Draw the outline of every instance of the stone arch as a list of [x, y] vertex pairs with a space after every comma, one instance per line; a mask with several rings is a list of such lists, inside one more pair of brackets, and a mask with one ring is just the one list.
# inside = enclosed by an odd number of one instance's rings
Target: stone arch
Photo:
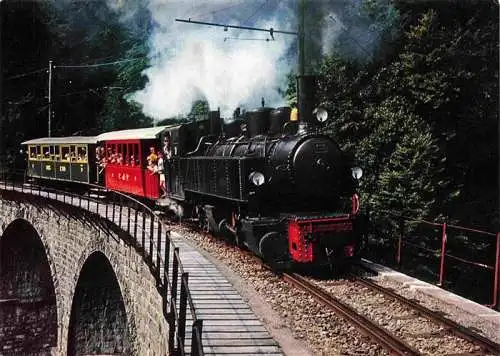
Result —
[[127, 318], [124, 300], [117, 277], [109, 260], [102, 252], [96, 251], [89, 256], [82, 267], [75, 289], [71, 309], [68, 334], [68, 346], [67, 351], [68, 355], [85, 354], [128, 354], [131, 348], [130, 333], [127, 322]]
[[0, 240], [0, 345], [4, 345], [2, 351], [23, 354], [35, 354], [49, 353], [57, 348], [57, 308], [54, 281], [54, 270], [50, 263], [48, 252], [40, 236], [31, 224], [23, 219], [15, 219], [5, 230]]

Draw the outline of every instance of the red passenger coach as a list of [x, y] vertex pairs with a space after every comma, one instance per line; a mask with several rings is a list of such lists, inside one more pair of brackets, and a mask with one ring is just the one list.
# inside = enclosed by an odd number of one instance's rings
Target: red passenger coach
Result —
[[103, 157], [104, 167], [104, 180], [106, 188], [136, 195], [152, 199], [158, 199], [160, 194], [158, 174], [153, 172], [147, 168], [147, 156], [150, 150], [150, 147], [154, 147], [156, 152], [159, 150], [160, 137], [167, 126], [159, 126], [150, 128], [116, 131], [105, 133], [97, 137], [102, 151], [104, 149]]

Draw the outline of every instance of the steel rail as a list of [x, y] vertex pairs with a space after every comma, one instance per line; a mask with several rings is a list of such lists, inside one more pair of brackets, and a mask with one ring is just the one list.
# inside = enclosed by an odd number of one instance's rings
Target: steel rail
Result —
[[288, 274], [284, 273], [282, 276], [285, 281], [314, 296], [320, 302], [332, 309], [346, 320], [353, 324], [362, 332], [391, 353], [391, 355], [399, 355], [403, 356], [414, 355], [420, 355], [422, 354], [393, 334], [359, 314], [352, 308], [338, 300], [310, 282], [303, 277], [297, 274]]
[[389, 289], [383, 287], [367, 279], [357, 276], [353, 276], [356, 283], [364, 286], [381, 293], [402, 303], [414, 310], [426, 318], [438, 324], [443, 326], [457, 336], [469, 341], [478, 346], [485, 352], [491, 352], [495, 354], [500, 354], [500, 345], [489, 339], [473, 331], [469, 328], [463, 326], [427, 308], [420, 304], [406, 298]]

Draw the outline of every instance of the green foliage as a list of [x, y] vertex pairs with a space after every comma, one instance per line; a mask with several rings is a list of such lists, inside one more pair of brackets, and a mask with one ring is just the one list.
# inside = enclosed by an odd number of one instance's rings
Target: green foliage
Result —
[[188, 115], [189, 118], [194, 118], [196, 119], [201, 118], [205, 118], [208, 114], [210, 109], [209, 106], [208, 101], [204, 100], [195, 100], [197, 101], [193, 102], [191, 110], [189, 114]]
[[292, 104], [297, 102], [297, 90], [296, 77], [296, 73], [292, 71], [287, 75], [286, 82], [286, 88], [283, 94], [284, 94], [285, 99], [288, 106], [291, 106]]
[[127, 129], [151, 126], [153, 124], [152, 119], [147, 117], [143, 114], [140, 106], [131, 100], [128, 100], [128, 94], [143, 88], [147, 79], [142, 73], [148, 64], [146, 57], [147, 48], [142, 44], [138, 44], [127, 51], [124, 59], [130, 59], [131, 61], [122, 63], [117, 69], [118, 72], [115, 80], [109, 90], [106, 94], [103, 108], [99, 116], [99, 125], [102, 131], [109, 131], [117, 129]]
[[422, 3], [401, 2], [398, 7], [403, 22], [399, 25], [402, 35], [393, 42], [399, 48], [376, 61], [362, 66], [359, 61], [336, 55], [325, 58], [321, 68], [320, 99], [334, 117], [328, 129], [341, 143], [344, 149], [354, 151], [365, 171], [361, 188], [366, 208], [376, 217], [382, 217], [385, 211], [401, 212], [416, 218], [436, 219], [451, 217], [458, 219], [462, 224], [488, 227], [494, 230], [498, 220], [498, 142], [497, 137], [498, 105], [498, 6], [492, 3], [457, 3], [454, 8], [438, 2]]
[[[48, 67], [49, 60], [53, 61], [52, 80], [52, 135], [95, 134], [103, 130], [150, 125], [152, 121], [142, 115], [140, 109], [126, 100], [126, 94], [142, 88], [145, 81], [142, 71], [147, 65], [147, 39], [150, 28], [148, 8], [138, 6], [133, 26], [108, 7], [106, 1], [52, 1], [38, 2], [3, 2], [2, 54], [7, 60], [2, 63], [4, 78]], [[3, 114], [7, 115], [3, 129], [8, 138], [4, 145], [15, 150], [24, 139], [47, 136], [48, 108], [48, 71], [41, 71], [34, 74], [2, 82], [4, 101], [11, 104], [4, 105]], [[143, 59], [118, 65], [72, 68], [67, 66], [119, 61], [134, 58]]]

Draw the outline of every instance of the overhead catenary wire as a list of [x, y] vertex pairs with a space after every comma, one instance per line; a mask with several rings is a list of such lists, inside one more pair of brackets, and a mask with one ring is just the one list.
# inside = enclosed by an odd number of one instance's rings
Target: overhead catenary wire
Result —
[[248, 18], [243, 21], [243, 23], [246, 23], [251, 19], [259, 12], [261, 11], [264, 6], [268, 3], [268, 0], [264, 0], [264, 1], [257, 9], [257, 10], [252, 13]]
[[297, 35], [300, 33], [293, 31], [274, 30], [272, 27], [268, 29], [252, 27], [248, 26], [242, 26], [226, 24], [206, 22], [193, 20], [190, 18], [186, 20], [184, 19], [180, 19], [176, 18], [175, 21], [193, 24], [205, 25], [218, 27], [222, 27], [226, 31], [230, 28], [247, 30], [256, 31], [267, 32], [271, 34], [271, 36], [276, 33], [286, 34], [291, 35]]
[[89, 88], [85, 90], [78, 91], [61, 94], [58, 95], [58, 97], [65, 97], [82, 94], [93, 93], [98, 93], [99, 91], [108, 90], [118, 90], [122, 91], [124, 90], [128, 90], [129, 88], [113, 86], [102, 86], [104, 87]]
[[[109, 62], [97, 63], [88, 64], [70, 65], [55, 65], [52, 67], [53, 69], [58, 68], [88, 68], [106, 66], [136, 61], [142, 60], [147, 57], [140, 57], [138, 58], [126, 59]], [[41, 68], [36, 70], [19, 74], [13, 75], [2, 79], [5, 81], [11, 80], [18, 79], [34, 75], [39, 73], [48, 72], [48, 68]]]
[[5, 78], [4, 79], [5, 81], [10, 80], [17, 79], [33, 75], [39, 73], [43, 72], [47, 72], [47, 68], [40, 68], [42, 69], [35, 70], [30, 72], [22, 73]]
[[143, 60], [147, 57], [139, 57], [137, 58], [128, 59], [113, 61], [114, 62], [94, 63], [90, 64], [70, 65], [58, 65], [53, 67], [56, 68], [65, 68], [69, 69], [88, 68], [92, 68], [105, 66], [109, 66], [119, 64], [136, 61]]
[[203, 18], [210, 14], [212, 15], [226, 10], [240, 6], [245, 4], [248, 2], [242, 1], [241, 2], [225, 7], [215, 10], [210, 11], [203, 13], [195, 14], [194, 16], [201, 18]]
[[224, 37], [224, 42], [226, 42], [228, 40], [232, 40], [249, 41], [262, 41], [271, 42], [276, 40], [273, 38], [248, 38], [230, 37]]

